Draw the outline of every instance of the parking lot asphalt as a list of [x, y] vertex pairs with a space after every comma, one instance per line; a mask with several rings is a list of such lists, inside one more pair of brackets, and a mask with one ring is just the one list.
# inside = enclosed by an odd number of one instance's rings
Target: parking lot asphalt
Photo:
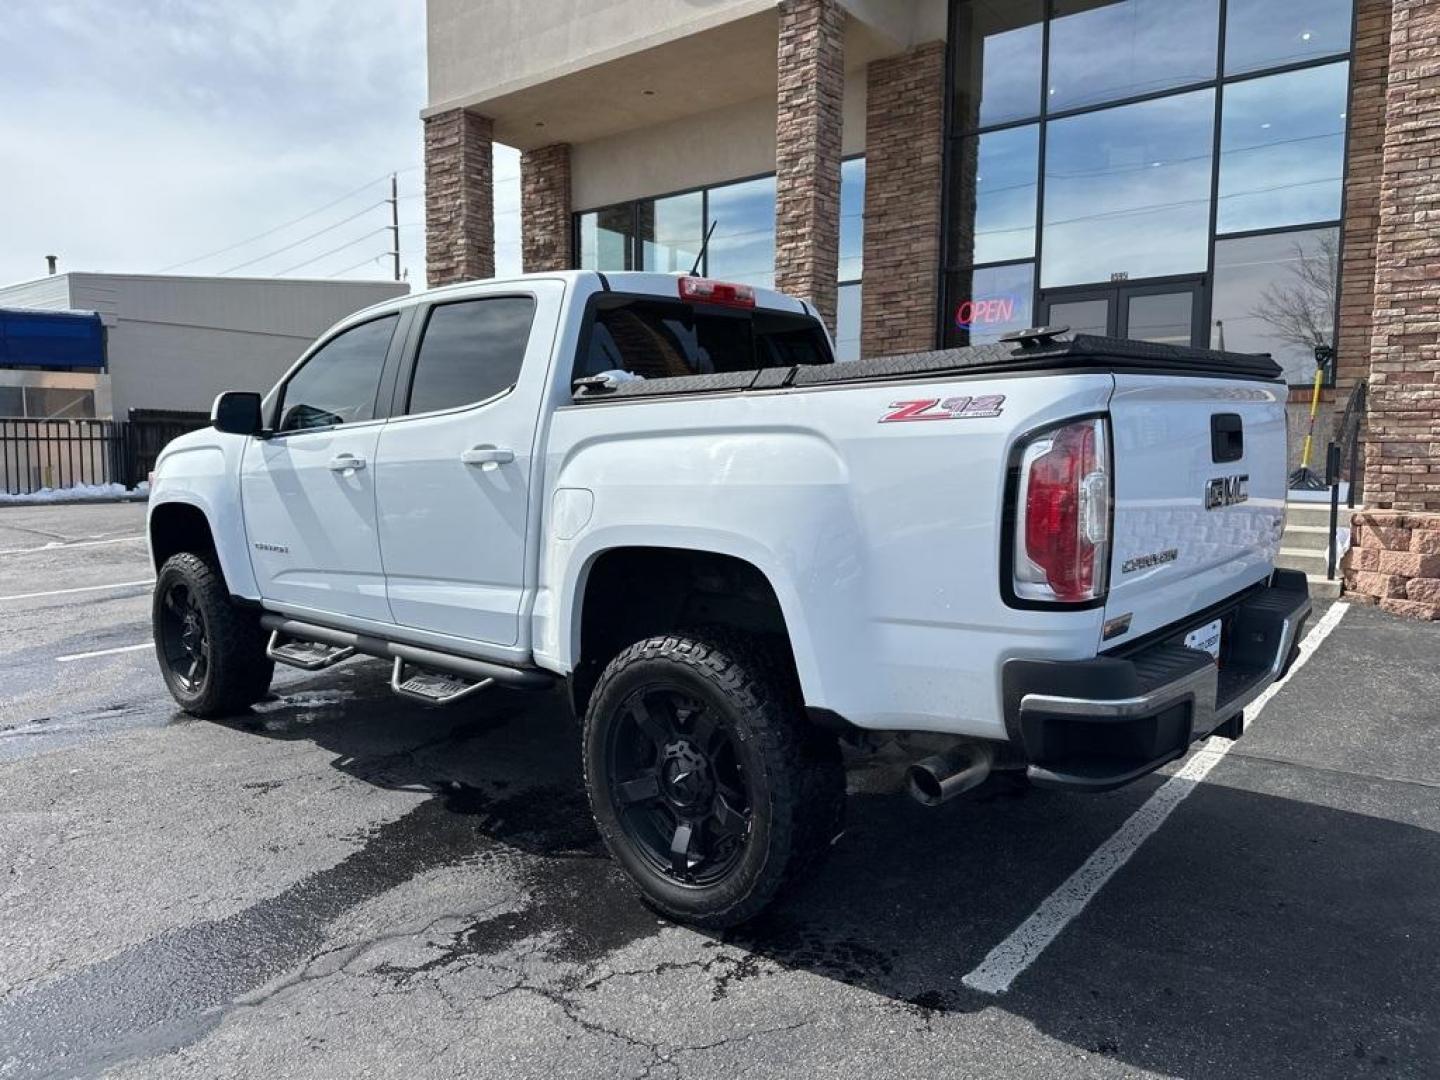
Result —
[[383, 665], [358, 659], [317, 674], [282, 671], [269, 701], [227, 722], [197, 722], [175, 711], [146, 648], [149, 631], [142, 505], [0, 508], [0, 1078], [88, 1076], [918, 1077], [1437, 1077], [1440, 1060], [1440, 628], [1351, 607], [1255, 723], [1001, 995], [978, 992], [962, 981], [1167, 783], [1163, 774], [1105, 796], [1074, 796], [994, 782], [933, 810], [898, 795], [851, 794], [848, 829], [822, 870], [759, 921], [739, 931], [708, 935], [665, 922], [643, 906], [599, 845], [580, 789], [577, 730], [558, 696], [498, 692], [447, 711], [392, 697]]

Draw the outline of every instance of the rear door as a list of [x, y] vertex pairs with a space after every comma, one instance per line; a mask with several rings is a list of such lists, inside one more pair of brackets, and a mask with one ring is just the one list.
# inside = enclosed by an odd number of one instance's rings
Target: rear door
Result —
[[1128, 631], [1113, 634], [1101, 644], [1107, 647], [1177, 621], [1268, 577], [1279, 547], [1284, 518], [1287, 442], [1284, 385], [1260, 381], [1119, 374], [1111, 405], [1115, 472], [1112, 565], [1106, 611], [1107, 624], [1129, 615]]
[[536, 476], [536, 436], [564, 289], [559, 281], [534, 281], [521, 288], [496, 286], [494, 291], [434, 305], [420, 313], [419, 344], [397, 386], [394, 415], [380, 434], [376, 483], [380, 544], [390, 608], [399, 625], [499, 646], [517, 645], [525, 584], [531, 486]]

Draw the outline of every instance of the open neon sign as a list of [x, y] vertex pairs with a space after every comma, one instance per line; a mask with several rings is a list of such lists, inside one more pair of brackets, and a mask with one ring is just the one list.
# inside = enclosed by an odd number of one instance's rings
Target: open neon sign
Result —
[[1004, 325], [1013, 321], [1021, 298], [1014, 295], [974, 298], [961, 301], [955, 311], [954, 322], [958, 330], [969, 330], [978, 327]]

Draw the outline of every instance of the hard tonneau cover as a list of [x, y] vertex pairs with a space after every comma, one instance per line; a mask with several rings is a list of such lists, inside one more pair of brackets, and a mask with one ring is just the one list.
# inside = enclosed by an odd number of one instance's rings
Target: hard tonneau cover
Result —
[[577, 388], [574, 400], [582, 402], [707, 393], [814, 387], [852, 383], [904, 381], [953, 374], [966, 376], [1015, 373], [1104, 371], [1271, 381], [1281, 378], [1282, 368], [1267, 354], [1248, 354], [1078, 334], [1071, 337], [1045, 338], [1034, 344], [999, 343], [895, 355], [841, 363], [810, 365], [600, 384], [592, 381]]

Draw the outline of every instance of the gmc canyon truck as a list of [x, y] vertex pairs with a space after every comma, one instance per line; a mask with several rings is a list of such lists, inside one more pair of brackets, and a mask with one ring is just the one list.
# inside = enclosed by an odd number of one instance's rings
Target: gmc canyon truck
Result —
[[749, 919], [825, 852], [842, 827], [846, 761], [868, 754], [908, 764], [911, 794], [933, 805], [1008, 769], [1033, 783], [1077, 791], [1110, 790], [1166, 765], [1210, 733], [1239, 737], [1244, 707], [1289, 668], [1310, 606], [1304, 575], [1275, 568], [1286, 497], [1286, 388], [1270, 358], [1033, 330], [994, 344], [840, 363], [812, 306], [774, 292], [692, 276], [571, 271], [457, 285], [387, 302], [348, 317], [310, 348], [267, 396], [233, 391], [216, 399], [212, 427], [177, 439], [159, 457], [147, 527], [155, 570], [154, 641], [166, 684], [183, 709], [202, 718], [244, 709], [267, 694], [276, 662], [316, 671], [358, 653], [390, 661], [394, 691], [436, 706], [462, 701], [486, 687], [566, 688], [578, 718], [585, 780], [600, 835], [652, 905], [673, 918], [718, 927]]

